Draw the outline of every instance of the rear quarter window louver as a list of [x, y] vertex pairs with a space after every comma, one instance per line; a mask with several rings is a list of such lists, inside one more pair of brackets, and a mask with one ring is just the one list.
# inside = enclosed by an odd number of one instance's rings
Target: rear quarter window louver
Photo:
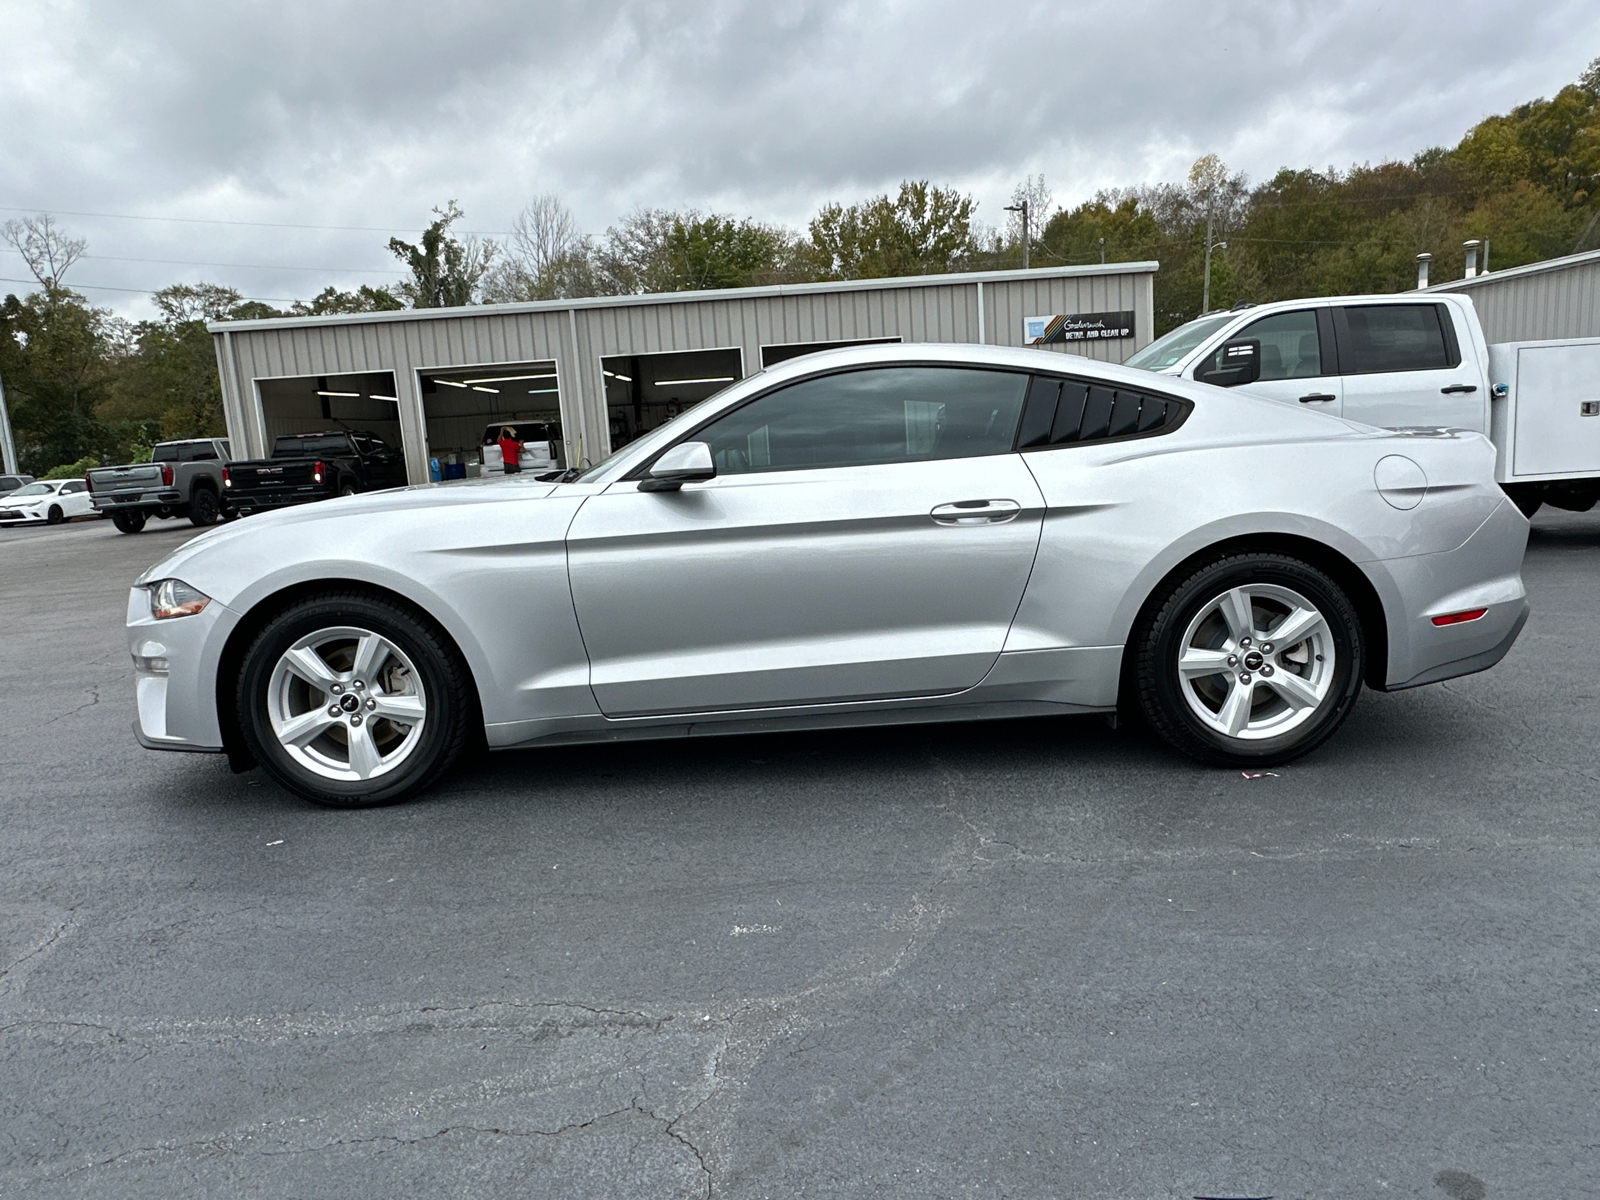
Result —
[[1054, 377], [1033, 377], [1019, 430], [1018, 450], [1039, 450], [1089, 442], [1147, 436], [1168, 432], [1180, 425], [1190, 410], [1190, 403], [1141, 391]]

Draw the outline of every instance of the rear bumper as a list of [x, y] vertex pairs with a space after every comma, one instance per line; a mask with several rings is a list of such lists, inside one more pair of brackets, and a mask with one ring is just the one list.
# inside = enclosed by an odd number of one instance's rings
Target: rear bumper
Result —
[[122, 494], [91, 495], [91, 506], [98, 511], [106, 513], [119, 510], [148, 510], [171, 509], [183, 504], [182, 494], [175, 490], [162, 489], [155, 491], [133, 492]]
[[332, 498], [337, 493], [329, 492], [303, 493], [296, 492], [240, 493], [225, 490], [221, 498], [222, 505], [230, 512], [244, 514], [317, 502]]
[[[1389, 654], [1382, 691], [1401, 690], [1485, 670], [1499, 662], [1510, 649], [1525, 624], [1529, 610], [1521, 573], [1529, 525], [1510, 501], [1505, 499], [1464, 543], [1453, 551], [1388, 560], [1380, 563], [1393, 589], [1388, 609]], [[1480, 608], [1485, 614], [1474, 621], [1434, 626], [1433, 618]]]

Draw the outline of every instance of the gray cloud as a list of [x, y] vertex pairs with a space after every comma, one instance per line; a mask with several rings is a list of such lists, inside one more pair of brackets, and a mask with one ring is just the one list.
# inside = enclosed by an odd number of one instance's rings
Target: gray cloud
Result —
[[[596, 232], [634, 205], [713, 207], [798, 224], [825, 199], [851, 200], [919, 176], [974, 190], [991, 221], [1016, 179], [1042, 171], [1061, 200], [1083, 199], [1100, 187], [1175, 178], [1207, 150], [1260, 179], [1282, 165], [1349, 165], [1451, 142], [1483, 115], [1556, 89], [1600, 51], [1600, 12], [1590, 3], [1547, 4], [1280, 0], [1136, 0], [976, 6], [939, 0], [672, 4], [603, 0], [575, 3], [133, 5], [94, 0], [9, 4], [0, 78], [0, 204], [34, 209], [419, 229], [432, 205], [458, 196], [474, 229], [502, 229], [532, 193], [556, 190]], [[381, 234], [63, 217], [100, 255], [370, 270], [326, 278], [346, 286], [392, 275]], [[307, 296], [326, 281], [316, 272], [177, 267], [100, 258], [83, 262], [72, 279], [135, 288], [208, 277], [260, 296]]]

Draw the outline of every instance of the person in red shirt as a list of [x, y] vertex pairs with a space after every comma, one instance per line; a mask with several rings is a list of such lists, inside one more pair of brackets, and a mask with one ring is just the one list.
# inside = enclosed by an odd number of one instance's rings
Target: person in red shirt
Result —
[[501, 429], [497, 443], [502, 453], [505, 473], [510, 474], [519, 473], [521, 469], [520, 462], [521, 443], [517, 440], [513, 428], [508, 426]]

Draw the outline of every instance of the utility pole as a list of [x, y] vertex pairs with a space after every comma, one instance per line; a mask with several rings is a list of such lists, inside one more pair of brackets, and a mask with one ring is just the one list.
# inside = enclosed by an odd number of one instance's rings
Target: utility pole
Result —
[[1021, 213], [1022, 223], [1022, 270], [1029, 270], [1029, 249], [1030, 237], [1029, 202], [1026, 198], [1017, 205], [1005, 206], [1004, 211]]
[[3, 381], [0, 381], [0, 468], [9, 474], [18, 474], [18, 467], [8, 410], [5, 401]]
[[1204, 267], [1202, 310], [1202, 315], [1210, 311], [1210, 284], [1212, 249], [1225, 249], [1229, 246], [1227, 241], [1213, 242], [1213, 223], [1211, 217], [1208, 213]]
[[1106, 260], [1104, 255], [1106, 255], [1105, 246], [1106, 239], [1102, 235], [1099, 239], [1100, 262], [1103, 266]]

